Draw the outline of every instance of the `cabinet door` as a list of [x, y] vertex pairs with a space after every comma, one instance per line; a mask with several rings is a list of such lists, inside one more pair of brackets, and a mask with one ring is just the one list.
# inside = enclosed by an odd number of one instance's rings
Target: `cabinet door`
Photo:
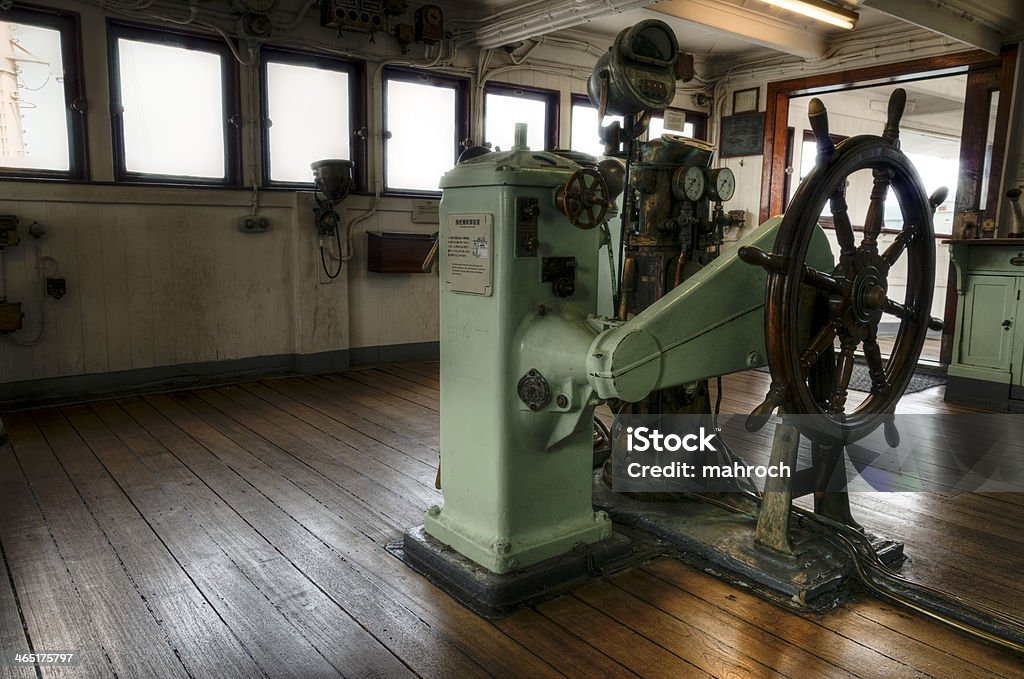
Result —
[[974, 275], [969, 278], [966, 291], [960, 349], [960, 363], [970, 365], [1005, 370], [1010, 370], [1013, 334], [1016, 306], [1016, 292], [1015, 277], [1005, 276]]

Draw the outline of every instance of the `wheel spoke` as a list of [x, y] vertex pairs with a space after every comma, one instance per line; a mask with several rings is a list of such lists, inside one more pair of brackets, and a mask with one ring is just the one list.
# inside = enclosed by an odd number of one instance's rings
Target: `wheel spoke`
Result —
[[906, 249], [908, 245], [914, 238], [914, 232], [907, 230], [902, 230], [896, 237], [894, 241], [885, 251], [881, 256], [884, 261], [891, 267], [895, 264]]
[[805, 283], [825, 292], [831, 292], [838, 291], [841, 286], [840, 281], [828, 274], [824, 273], [805, 265], [803, 268], [802, 281]]
[[863, 342], [865, 362], [866, 361], [872, 383], [872, 393], [879, 395], [883, 395], [888, 393], [890, 386], [887, 380], [885, 368], [876, 336], [873, 332], [871, 336]]
[[890, 171], [883, 169], [872, 170], [874, 179], [867, 213], [865, 218], [864, 235], [860, 248], [873, 252], [877, 252], [877, 240], [882, 228], [884, 217], [884, 205], [889, 189]]
[[903, 320], [914, 320], [914, 313], [911, 308], [887, 298], [881, 306], [883, 312], [897, 317]]
[[840, 415], [844, 412], [848, 389], [855, 361], [856, 342], [844, 340], [837, 361], [834, 386], [828, 405], [829, 412]]
[[836, 335], [836, 328], [830, 323], [822, 328], [811, 341], [807, 348], [802, 353], [800, 359], [801, 367], [806, 371], [817, 362], [825, 351], [832, 346]]
[[842, 254], [852, 254], [856, 248], [854, 232], [848, 213], [848, 205], [842, 188], [837, 188], [830, 198], [830, 208], [833, 218], [833, 223], [836, 235]]

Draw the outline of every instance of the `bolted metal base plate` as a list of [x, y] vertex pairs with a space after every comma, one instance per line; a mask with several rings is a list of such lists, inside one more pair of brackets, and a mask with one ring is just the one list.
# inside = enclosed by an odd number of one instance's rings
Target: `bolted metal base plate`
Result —
[[428, 535], [422, 525], [407, 530], [403, 540], [386, 545], [388, 550], [479, 615], [493, 619], [503, 617], [526, 605], [558, 595], [587, 582], [651, 558], [658, 550], [651, 551], [651, 547], [639, 547], [631, 539], [617, 532], [609, 539], [589, 545], [581, 544], [570, 553], [544, 561], [514, 573], [496, 574], [478, 565]]
[[[599, 469], [594, 484], [594, 506], [607, 511], [617, 525], [633, 527], [663, 540], [676, 548], [678, 557], [689, 564], [785, 607], [804, 612], [825, 612], [842, 603], [850, 594], [854, 567], [847, 554], [824, 539], [794, 525], [789, 534], [797, 556], [790, 557], [756, 546], [754, 540], [756, 520], [752, 515], [735, 513], [708, 503], [683, 497], [662, 501], [648, 501], [614, 493], [603, 483]], [[878, 555], [890, 566], [903, 561], [903, 543], [870, 535]], [[752, 513], [756, 508], [752, 501], [746, 509]]]

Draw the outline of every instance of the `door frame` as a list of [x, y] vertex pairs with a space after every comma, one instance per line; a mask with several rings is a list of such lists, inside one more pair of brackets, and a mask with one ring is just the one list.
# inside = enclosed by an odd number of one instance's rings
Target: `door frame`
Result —
[[[831, 92], [966, 73], [989, 68], [1001, 68], [1000, 92], [1012, 93], [1017, 50], [1017, 45], [1005, 46], [999, 56], [976, 50], [810, 76], [768, 83], [767, 88], [763, 147], [762, 178], [759, 223], [763, 223], [770, 215], [782, 213], [786, 161], [785, 152], [788, 123], [789, 104], [792, 97]], [[990, 175], [997, 179], [996, 192], [1001, 184], [1005, 150], [1005, 144], [1012, 96], [1000, 96]]]

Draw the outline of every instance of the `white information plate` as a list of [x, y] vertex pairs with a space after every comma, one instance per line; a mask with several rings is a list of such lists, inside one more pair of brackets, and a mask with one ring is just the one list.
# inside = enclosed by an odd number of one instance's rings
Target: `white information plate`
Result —
[[493, 215], [485, 213], [477, 214], [450, 214], [446, 217], [444, 238], [445, 252], [445, 272], [446, 288], [449, 292], [487, 296], [492, 295], [493, 245]]

